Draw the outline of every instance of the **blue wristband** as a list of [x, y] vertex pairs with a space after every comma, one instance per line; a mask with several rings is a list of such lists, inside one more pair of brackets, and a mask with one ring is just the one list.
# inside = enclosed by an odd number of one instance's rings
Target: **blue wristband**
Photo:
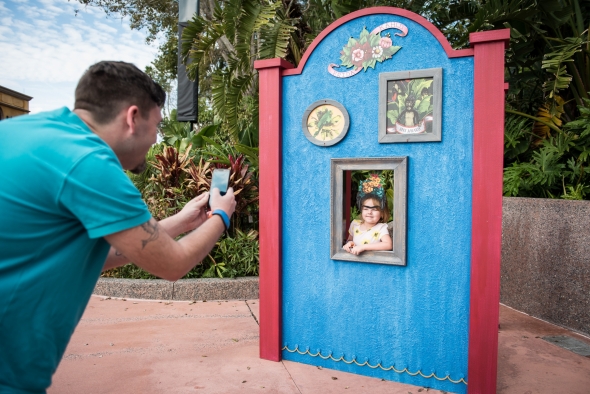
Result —
[[225, 226], [226, 231], [227, 231], [230, 225], [230, 220], [228, 216], [224, 211], [220, 209], [217, 209], [212, 212], [212, 215], [217, 215], [221, 217], [223, 222]]

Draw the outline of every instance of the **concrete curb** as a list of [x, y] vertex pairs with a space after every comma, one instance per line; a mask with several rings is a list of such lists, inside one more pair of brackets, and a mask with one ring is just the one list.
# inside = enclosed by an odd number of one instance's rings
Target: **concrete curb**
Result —
[[196, 279], [183, 279], [173, 283], [165, 280], [157, 279], [152, 280], [130, 279], [100, 278], [92, 294], [112, 297], [144, 299], [169, 300], [176, 300], [180, 301], [193, 300], [199, 301], [206, 300], [259, 299], [259, 277], [242, 277], [233, 279], [208, 278]]

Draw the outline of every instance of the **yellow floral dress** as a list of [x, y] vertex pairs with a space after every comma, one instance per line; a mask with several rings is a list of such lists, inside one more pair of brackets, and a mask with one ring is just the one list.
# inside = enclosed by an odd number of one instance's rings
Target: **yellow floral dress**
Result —
[[378, 243], [384, 235], [389, 235], [387, 225], [386, 223], [378, 223], [374, 226], [368, 230], [363, 231], [360, 227], [361, 223], [360, 220], [353, 220], [351, 224], [349, 229], [349, 233], [352, 237], [355, 245], [368, 244]]

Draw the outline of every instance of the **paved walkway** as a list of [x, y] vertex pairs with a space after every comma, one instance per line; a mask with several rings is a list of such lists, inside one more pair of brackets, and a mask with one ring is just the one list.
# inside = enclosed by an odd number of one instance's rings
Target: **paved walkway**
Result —
[[[258, 300], [242, 301], [176, 302], [111, 299], [93, 296], [63, 358], [48, 394], [151, 393], [274, 393], [299, 394], [328, 393], [415, 394], [428, 391], [423, 388], [285, 361], [279, 363], [258, 359]], [[533, 394], [537, 393], [558, 394], [590, 394], [590, 359], [579, 355], [542, 340], [542, 336], [569, 335], [590, 344], [590, 339], [533, 318], [501, 305], [499, 339], [498, 393], [507, 394]], [[443, 392], [430, 389], [429, 394]]]

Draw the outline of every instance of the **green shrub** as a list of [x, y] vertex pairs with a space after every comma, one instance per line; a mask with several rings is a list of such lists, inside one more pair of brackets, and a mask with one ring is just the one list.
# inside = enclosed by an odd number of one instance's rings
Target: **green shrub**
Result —
[[257, 276], [259, 272], [259, 249], [258, 232], [254, 230], [250, 230], [247, 234], [237, 228], [234, 236], [227, 235], [218, 242], [210, 255], [214, 256], [208, 269], [205, 270], [203, 277], [228, 277], [232, 278], [242, 276]]

